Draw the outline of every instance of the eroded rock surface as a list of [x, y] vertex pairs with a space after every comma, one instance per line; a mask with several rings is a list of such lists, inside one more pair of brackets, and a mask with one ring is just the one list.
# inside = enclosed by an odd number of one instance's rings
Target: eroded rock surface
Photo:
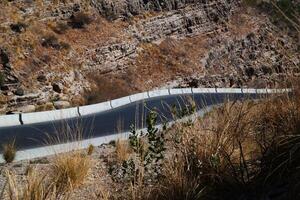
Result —
[[[102, 101], [142, 91], [165, 87], [278, 87], [290, 77], [299, 76], [299, 43], [272, 23], [267, 15], [253, 8], [247, 7], [238, 0], [156, 0], [152, 1], [140, 0], [96, 0], [53, 3], [46, 1], [30, 1], [16, 0], [6, 4], [0, 4], [0, 9], [8, 11], [0, 14], [0, 68], [1, 76], [0, 109], [1, 113], [29, 110], [25, 105], [34, 105], [36, 110], [59, 108]], [[56, 106], [51, 102], [64, 102], [64, 106]]]

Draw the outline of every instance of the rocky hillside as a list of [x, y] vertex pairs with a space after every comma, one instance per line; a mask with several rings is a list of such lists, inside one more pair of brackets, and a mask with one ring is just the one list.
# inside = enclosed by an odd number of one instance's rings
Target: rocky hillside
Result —
[[0, 108], [2, 113], [37, 111], [93, 103], [155, 88], [169, 87], [276, 87], [299, 73], [300, 61], [299, 44], [297, 37], [276, 24], [265, 10], [251, 7], [239, 0], [82, 0], [54, 0], [10, 0], [0, 2], [0, 87]]

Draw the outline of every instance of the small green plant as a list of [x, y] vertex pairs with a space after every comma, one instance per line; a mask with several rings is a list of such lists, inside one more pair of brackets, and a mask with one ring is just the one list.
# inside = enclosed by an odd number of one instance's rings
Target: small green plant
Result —
[[143, 142], [141, 140], [142, 135], [143, 137], [143, 133], [142, 131], [139, 135], [139, 132], [138, 134], [134, 125], [131, 125], [130, 130], [131, 128], [130, 133], [131, 133], [129, 137], [129, 142], [130, 146], [133, 150], [135, 153], [140, 154], [141, 157], [143, 153], [142, 149], [144, 149], [143, 146]]
[[94, 151], [95, 148], [91, 143], [88, 147], [87, 151], [87, 155], [92, 155], [92, 154]]
[[[132, 149], [142, 157], [143, 161], [146, 161], [145, 165], [149, 165], [153, 161], [157, 162], [163, 158], [163, 153], [165, 149], [165, 140], [163, 131], [159, 131], [157, 127], [155, 127], [157, 120], [158, 116], [156, 111], [151, 111], [148, 115], [146, 120], [147, 126], [147, 132], [144, 134], [142, 131], [140, 134], [136, 132], [135, 126], [133, 124], [131, 127], [131, 134], [129, 137], [129, 142]], [[142, 137], [144, 137], [144, 135], [147, 139], [148, 145], [146, 149], [145, 146], [144, 142], [142, 142]], [[166, 126], [164, 124], [164, 130]]]
[[13, 140], [13, 141], [3, 145], [3, 157], [6, 162], [6, 163], [10, 163], [14, 161], [16, 155], [16, 151], [15, 140]]
[[163, 152], [165, 151], [165, 143], [164, 132], [162, 131], [158, 131], [158, 128], [155, 127], [157, 121], [157, 117], [158, 117], [157, 113], [153, 111], [151, 111], [147, 117], [146, 121], [147, 123], [147, 132], [146, 137], [147, 135], [149, 145], [148, 149], [145, 160], [146, 158], [147, 163], [151, 163], [154, 159], [155, 163], [164, 158]]

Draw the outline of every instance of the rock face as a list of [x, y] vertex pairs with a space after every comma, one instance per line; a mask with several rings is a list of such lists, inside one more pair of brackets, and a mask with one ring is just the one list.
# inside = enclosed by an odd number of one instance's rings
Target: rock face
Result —
[[[218, 83], [209, 86], [224, 87], [243, 87], [247, 86], [254, 87], [273, 87], [280, 84], [289, 74], [297, 75], [300, 71], [299, 67], [300, 65], [299, 55], [295, 54], [297, 51], [297, 46], [290, 44], [292, 44], [289, 37], [275, 37], [271, 34], [276, 28], [270, 24], [267, 24], [269, 28], [259, 29], [256, 34], [252, 33], [247, 34], [244, 38], [230, 40], [226, 43], [221, 44], [209, 51], [207, 57], [202, 60], [207, 74], [215, 74], [211, 80], [208, 78], [199, 78], [199, 86], [208, 85], [204, 82]], [[287, 53], [291, 55], [295, 59], [291, 60], [286, 57]]]
[[[48, 0], [34, 1], [17, 0], [0, 6], [0, 10], [9, 10], [0, 13], [1, 29], [8, 31], [0, 35], [0, 95], [3, 100], [0, 105], [0, 112], [27, 110], [26, 105], [35, 105], [37, 110], [51, 109], [54, 105], [56, 109], [85, 104], [92, 98], [106, 100], [123, 96], [131, 93], [165, 87], [273, 87], [279, 85], [291, 76], [298, 76], [300, 65], [299, 45], [291, 36], [287, 35], [271, 23], [268, 17], [252, 8], [244, 7], [241, 0], [103, 0], [91, 0], [85, 1], [77, 0], [54, 3]], [[75, 18], [81, 29], [71, 23]], [[18, 17], [12, 18], [9, 12], [15, 13]], [[90, 102], [99, 102], [95, 99]]]
[[[211, 4], [215, 4], [215, 5], [219, 4], [226, 5], [226, 6], [238, 1], [229, 0], [217, 1], [215, 0], [208, 2], [204, 0], [156, 0], [152, 1], [144, 0], [129, 0], [131, 1], [123, 0], [91, 0], [93, 6], [98, 10], [100, 14], [110, 19], [123, 18], [128, 18], [137, 15], [141, 14], [146, 11], [165, 11], [178, 10], [184, 8], [189, 5], [206, 5], [211, 6]], [[211, 13], [211, 16], [217, 19], [219, 16], [215, 13]]]
[[[90, 70], [97, 70], [103, 73], [126, 68], [128, 64], [133, 62], [137, 55], [140, 45], [144, 43], [156, 42], [170, 37], [181, 38], [191, 37], [194, 35], [214, 33], [219, 30], [222, 31], [225, 27], [225, 23], [238, 5], [238, 1], [212, 1], [208, 4], [200, 1], [164, 1], [158, 2], [152, 1], [134, 4], [133, 1], [114, 1], [110, 3], [101, 0], [99, 1], [93, 1], [97, 7], [101, 7], [100, 12], [108, 14], [106, 8], [102, 6], [103, 4], [112, 6], [115, 14], [111, 14], [111, 16], [117, 15], [117, 16], [130, 14], [132, 12], [124, 7], [129, 8], [131, 4], [142, 6], [139, 11], [152, 10], [170, 10], [170, 11], [153, 17], [144, 19], [139, 21], [133, 25], [130, 25], [126, 31], [128, 35], [126, 41], [127, 42], [114, 43], [88, 50], [85, 56], [89, 58], [86, 63], [86, 67]], [[189, 5], [195, 2], [198, 2], [191, 6]]]

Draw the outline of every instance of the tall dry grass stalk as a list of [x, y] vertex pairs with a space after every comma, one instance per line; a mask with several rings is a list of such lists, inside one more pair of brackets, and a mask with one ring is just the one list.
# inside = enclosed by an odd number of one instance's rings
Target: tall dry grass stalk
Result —
[[6, 170], [5, 172], [7, 184], [7, 188], [3, 188], [3, 190], [1, 197], [2, 198], [10, 200], [55, 200], [59, 199], [64, 200], [70, 199], [72, 192], [78, 186], [83, 183], [88, 174], [90, 168], [92, 163], [91, 158], [86, 155], [81, 154], [77, 152], [72, 153], [56, 155], [54, 159], [53, 163], [50, 164], [50, 169], [45, 171], [39, 171], [36, 169], [29, 168], [29, 169], [25, 177], [25, 181], [17, 180], [16, 176], [13, 172]]
[[115, 144], [116, 148], [115, 152], [116, 154], [116, 158], [117, 162], [122, 163], [127, 160], [129, 159], [131, 152], [132, 154], [132, 149], [131, 151], [129, 144], [127, 140], [120, 140], [118, 139]]
[[[52, 183], [48, 181], [46, 176], [42, 174], [38, 173], [36, 169], [31, 169], [28, 173], [25, 178], [25, 182], [24, 183], [16, 181], [16, 177], [14, 173], [10, 171], [6, 170], [5, 173], [7, 180], [7, 198], [4, 199], [15, 200], [55, 200], [58, 195], [57, 195]], [[4, 198], [3, 196], [0, 198]]]

